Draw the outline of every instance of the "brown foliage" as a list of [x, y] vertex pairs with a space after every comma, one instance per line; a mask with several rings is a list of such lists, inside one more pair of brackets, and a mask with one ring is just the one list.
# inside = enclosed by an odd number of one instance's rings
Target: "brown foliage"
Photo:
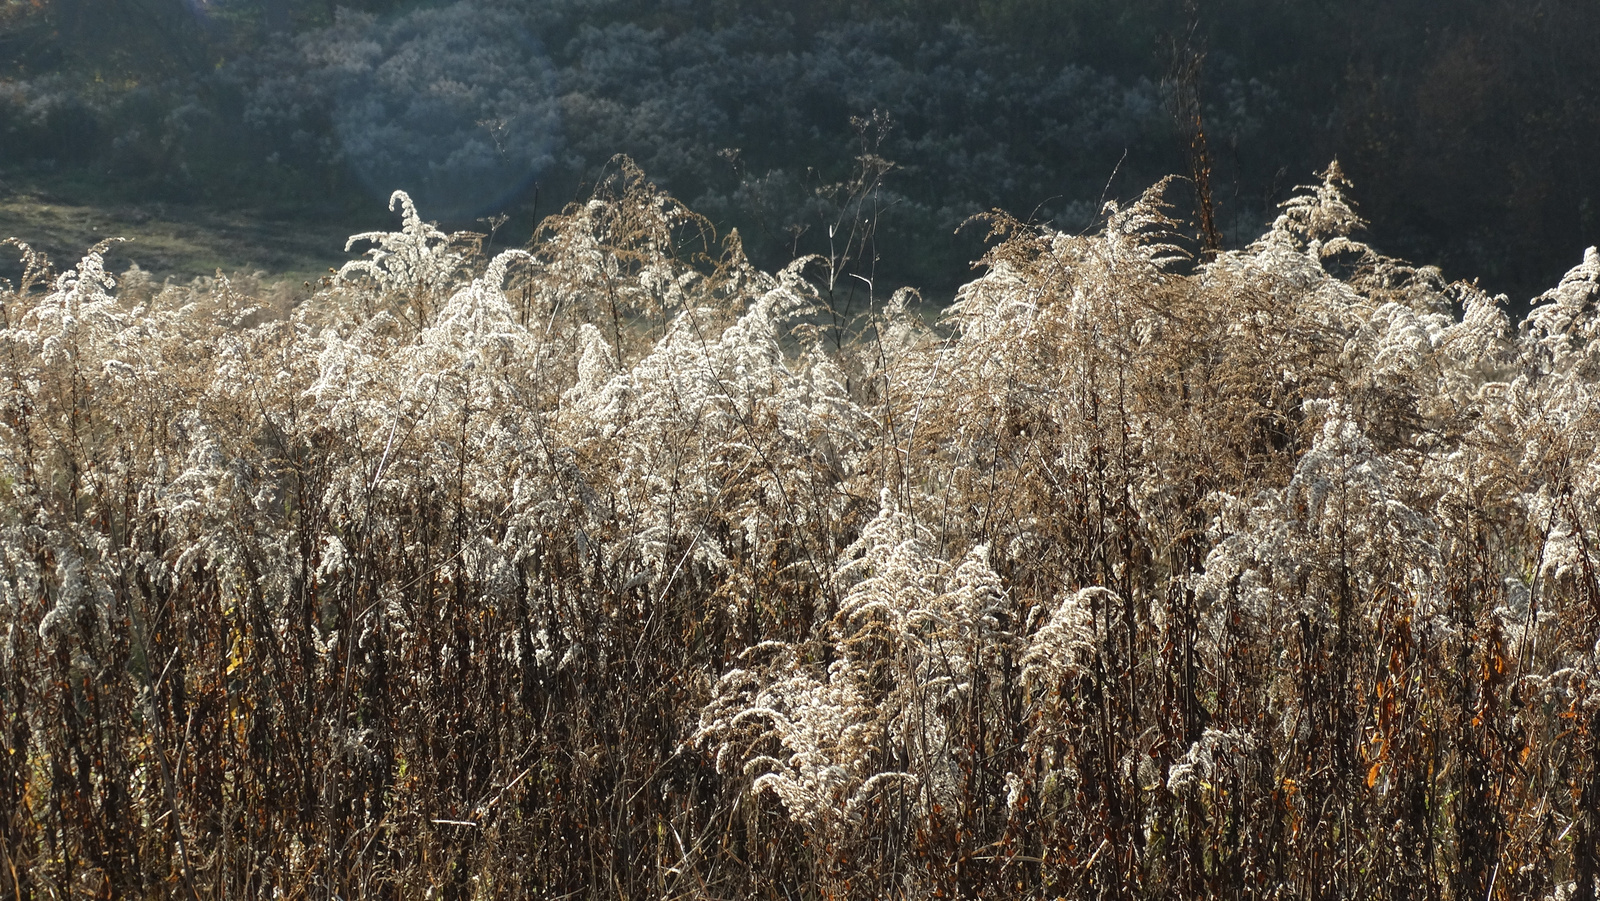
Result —
[[1592, 252], [1514, 333], [1489, 297], [1362, 246], [1337, 168], [1292, 202], [1260, 242], [1196, 266], [1160, 202], [1165, 182], [1086, 237], [993, 222], [1001, 239], [935, 329], [900, 294], [842, 332], [800, 263], [769, 275], [626, 164], [599, 196], [548, 221], [531, 247], [482, 261], [469, 237], [440, 235], [414, 214], [308, 303], [286, 311], [225, 278], [184, 288], [117, 287], [95, 252], [52, 282], [31, 257], [29, 278], [0, 299], [0, 897], [373, 897], [1593, 897], [1597, 835], [1595, 399], [1598, 259]]

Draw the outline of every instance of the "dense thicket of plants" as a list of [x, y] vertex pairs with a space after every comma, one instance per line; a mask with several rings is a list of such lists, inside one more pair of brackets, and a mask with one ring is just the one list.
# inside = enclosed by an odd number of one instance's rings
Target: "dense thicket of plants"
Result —
[[1562, 273], [1577, 250], [1600, 239], [1592, 150], [1600, 141], [1600, 7], [1588, 0], [1358, 0], [1338, 4], [1245, 0], [538, 0], [0, 0], [0, 186], [67, 183], [87, 198], [172, 199], [277, 208], [353, 221], [399, 186], [433, 215], [472, 229], [475, 217], [509, 212], [521, 238], [538, 217], [587, 194], [614, 153], [629, 152], [663, 185], [721, 226], [739, 225], [754, 261], [775, 269], [796, 253], [827, 252], [833, 187], [852, 172], [861, 141], [850, 121], [881, 114], [894, 124], [870, 149], [893, 164], [876, 242], [892, 280], [953, 292], [979, 242], [949, 233], [968, 216], [997, 206], [1068, 232], [1090, 226], [1103, 199], [1129, 199], [1166, 172], [1185, 171], [1194, 111], [1205, 126], [1218, 228], [1228, 247], [1242, 247], [1263, 230], [1297, 176], [1337, 155], [1362, 185], [1376, 245], [1395, 255], [1440, 262], [1453, 277], [1476, 277], [1521, 305]]
[[1337, 167], [1291, 202], [1249, 247], [1197, 263], [1163, 211], [1165, 181], [1082, 237], [997, 217], [984, 271], [931, 326], [902, 292], [848, 318], [829, 303], [838, 259], [804, 258], [774, 274], [625, 164], [593, 199], [546, 221], [531, 245], [483, 259], [472, 236], [442, 234], [397, 193], [402, 230], [352, 238], [365, 251], [300, 305], [227, 278], [178, 289], [105, 272], [100, 247], [57, 276], [25, 247], [29, 276], [0, 295], [0, 894], [9, 897], [482, 897], [1593, 898], [1600, 855], [1600, 584], [1596, 570], [1600, 259], [1593, 250], [1515, 328], [1480, 289], [1377, 254], [1359, 240]]

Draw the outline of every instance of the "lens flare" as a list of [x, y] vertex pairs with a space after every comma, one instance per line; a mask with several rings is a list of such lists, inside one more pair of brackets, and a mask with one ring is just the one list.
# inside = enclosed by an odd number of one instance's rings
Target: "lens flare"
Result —
[[389, 21], [364, 19], [356, 29], [341, 29], [345, 43], [329, 61], [328, 74], [335, 79], [334, 129], [349, 169], [362, 185], [381, 199], [397, 188], [408, 192], [428, 215], [460, 221], [500, 210], [552, 163], [560, 142], [559, 110], [556, 101], [556, 72], [517, 15], [465, 0], [448, 6], [417, 10]]

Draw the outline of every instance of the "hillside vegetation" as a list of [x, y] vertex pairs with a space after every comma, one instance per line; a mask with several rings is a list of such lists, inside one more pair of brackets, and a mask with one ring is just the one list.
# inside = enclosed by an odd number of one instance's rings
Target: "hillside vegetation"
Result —
[[477, 236], [443, 234], [397, 192], [401, 230], [355, 236], [355, 257], [302, 304], [223, 278], [172, 288], [105, 271], [100, 247], [58, 274], [20, 243], [30, 274], [0, 295], [0, 896], [246, 898], [1594, 898], [1600, 835], [1600, 587], [1595, 542], [1600, 529], [1600, 256], [1593, 250], [1514, 327], [1482, 290], [1372, 251], [1333, 166], [1246, 248], [1196, 261], [1164, 210], [1167, 180], [1079, 236], [996, 216], [982, 271], [930, 325], [904, 291], [845, 315], [841, 258], [811, 257], [768, 272], [625, 162], [591, 199], [544, 221], [529, 248], [484, 255]]
[[[1600, 126], [1600, 5], [1590, 0], [1355, 0], [1337, 3], [1270, 0], [195, 0], [0, 0], [0, 195], [41, 190], [82, 206], [206, 205], [230, 216], [249, 210], [362, 232], [393, 189], [405, 189], [432, 218], [479, 231], [478, 218], [506, 214], [520, 242], [542, 217], [589, 195], [619, 151], [725, 232], [737, 225], [753, 262], [774, 270], [796, 255], [830, 252], [826, 227], [864, 147], [890, 166], [877, 230], [878, 284], [917, 285], [948, 299], [982, 249], [980, 232], [951, 233], [970, 216], [997, 207], [1068, 233], [1092, 226], [1104, 199], [1128, 202], [1167, 172], [1206, 173], [1218, 239], [1237, 250], [1261, 234], [1302, 174], [1337, 156], [1362, 188], [1372, 245], [1508, 294], [1520, 313], [1589, 244], [1600, 243], [1600, 186], [1592, 163]], [[167, 274], [135, 244], [121, 249], [159, 277]], [[1186, 210], [1197, 192], [1185, 187], [1168, 199]]]

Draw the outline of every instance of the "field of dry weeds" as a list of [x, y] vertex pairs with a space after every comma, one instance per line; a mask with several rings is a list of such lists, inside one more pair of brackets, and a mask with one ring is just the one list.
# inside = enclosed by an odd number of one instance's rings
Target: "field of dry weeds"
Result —
[[1480, 290], [1368, 248], [1334, 166], [1251, 245], [1198, 260], [1161, 203], [1166, 182], [1079, 236], [996, 217], [982, 271], [930, 325], [910, 291], [882, 298], [827, 256], [766, 272], [626, 164], [591, 199], [545, 221], [526, 248], [487, 255], [475, 236], [441, 234], [399, 193], [400, 230], [353, 237], [347, 264], [301, 299], [222, 277], [167, 287], [106, 269], [103, 245], [61, 269], [17, 243], [27, 273], [0, 293], [0, 897], [367, 898], [1594, 898], [1600, 819], [1600, 503], [1600, 259], [1593, 250], [1517, 324]]

